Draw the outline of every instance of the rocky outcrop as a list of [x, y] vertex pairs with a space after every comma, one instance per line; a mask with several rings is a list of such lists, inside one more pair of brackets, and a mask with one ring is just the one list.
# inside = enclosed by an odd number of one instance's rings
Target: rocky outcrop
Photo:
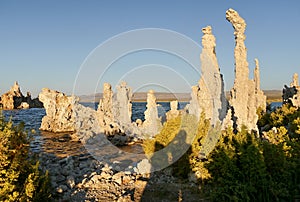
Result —
[[176, 99], [175, 101], [171, 101], [170, 104], [170, 111], [167, 112], [166, 115], [167, 120], [170, 120], [175, 118], [179, 116], [180, 115], [180, 111], [178, 109], [178, 102]]
[[256, 123], [257, 123], [258, 117], [256, 113], [259, 107], [264, 107], [265, 97], [259, 87], [260, 82], [259, 77], [259, 72], [258, 61], [256, 61], [255, 77], [254, 81], [249, 79], [249, 71], [247, 59], [247, 50], [244, 42], [246, 38], [244, 33], [246, 28], [246, 24], [243, 18], [233, 9], [229, 9], [226, 13], [226, 18], [232, 25], [234, 29], [235, 41], [236, 42], [235, 47], [234, 53], [235, 61], [235, 78], [234, 85], [230, 93], [230, 97], [229, 102], [231, 109], [232, 116], [228, 117], [231, 117], [237, 130], [241, 129], [243, 125], [247, 127], [249, 131], [250, 130], [258, 131]]
[[114, 122], [114, 118], [112, 108], [113, 110], [113, 92], [110, 84], [108, 83], [104, 83], [103, 88], [103, 97], [104, 98], [100, 99], [97, 111], [97, 119], [101, 128], [102, 132], [106, 134], [113, 134], [117, 132], [118, 131], [118, 127], [117, 126]]
[[156, 103], [156, 98], [153, 90], [150, 90], [147, 95], [147, 103], [146, 107], [147, 107], [146, 111], [144, 112], [145, 118], [145, 120], [142, 125], [143, 131], [143, 132], [151, 137], [152, 137], [157, 134], [160, 130], [162, 126], [161, 123], [161, 121], [158, 116], [157, 104]]
[[198, 98], [198, 94], [200, 90], [200, 89], [199, 85], [194, 85], [196, 86], [192, 86], [191, 91], [191, 99], [189, 103], [186, 107], [187, 110], [189, 114], [194, 115], [196, 116], [198, 120], [199, 120], [201, 112], [199, 103]]
[[131, 88], [127, 86], [126, 82], [122, 81], [120, 85], [117, 86], [117, 91], [115, 95], [113, 97], [113, 115], [116, 122], [120, 125], [126, 125], [131, 124], [132, 106], [131, 102], [132, 96], [132, 92]]
[[264, 96], [264, 92], [260, 89], [260, 74], [259, 63], [258, 59], [255, 59], [255, 64], [256, 66], [254, 71], [254, 75], [255, 91], [256, 106], [257, 108], [261, 108], [264, 111], [266, 111], [266, 100], [267, 98], [265, 94]]
[[106, 134], [110, 135], [114, 135], [118, 133], [125, 133], [126, 129], [131, 127], [132, 104], [131, 103], [132, 93], [131, 88], [127, 86], [126, 82], [121, 82], [121, 84], [117, 86], [117, 91], [114, 95], [110, 83], [104, 83], [103, 90], [103, 98], [100, 100], [97, 112], [97, 118], [99, 122], [102, 131]]
[[291, 103], [292, 105], [296, 107], [300, 107], [300, 88], [299, 84], [298, 75], [296, 72], [293, 76], [292, 81], [289, 87], [285, 85], [283, 91], [283, 97], [282, 95], [283, 100], [283, 104]]
[[191, 99], [189, 109], [189, 113], [196, 115], [199, 120], [199, 118], [201, 113], [204, 112], [207, 119], [210, 119], [212, 124], [215, 125], [219, 121], [221, 121], [226, 117], [227, 103], [224, 92], [224, 84], [222, 76], [219, 68], [215, 51], [216, 43], [215, 37], [212, 33], [212, 27], [208, 26], [202, 29], [203, 34], [202, 40], [202, 44], [203, 48], [200, 56], [201, 64], [201, 71], [202, 75], [197, 86], [193, 86], [192, 89]]
[[0, 99], [0, 105], [2, 105], [2, 108], [6, 110], [19, 109], [37, 108], [41, 108], [44, 106], [43, 105], [37, 98], [35, 99], [31, 99], [31, 96], [29, 92], [28, 92], [26, 97], [23, 95], [20, 89], [20, 87], [17, 81], [16, 81], [9, 91], [2, 95]]
[[40, 130], [55, 132], [74, 132], [75, 130], [75, 124], [74, 109], [74, 105], [78, 100], [76, 97], [72, 96], [67, 96], [63, 93], [57, 91], [51, 90], [47, 88], [43, 88], [40, 94], [39, 95], [39, 100], [44, 103], [43, 104], [45, 108], [46, 112], [46, 116], [43, 117], [41, 125]]

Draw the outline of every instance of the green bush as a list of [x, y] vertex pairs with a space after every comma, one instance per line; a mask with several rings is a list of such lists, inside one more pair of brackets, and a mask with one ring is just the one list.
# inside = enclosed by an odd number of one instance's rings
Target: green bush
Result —
[[24, 130], [24, 124], [20, 124], [15, 127], [11, 121], [8, 122], [4, 120], [2, 114], [0, 116], [0, 201], [40, 201], [42, 200], [49, 201], [50, 197], [50, 185], [47, 171], [44, 175], [39, 169], [39, 162], [29, 156], [31, 155], [29, 148], [29, 139], [27, 134]]
[[267, 115], [263, 115], [260, 121], [277, 128], [266, 132], [267, 140], [256, 138], [254, 134], [249, 134], [245, 128], [242, 131], [235, 134], [230, 130], [224, 131], [215, 149], [208, 158], [208, 162], [205, 165], [209, 172], [211, 177], [207, 182], [206, 191], [209, 195], [212, 201], [292, 201], [299, 198], [300, 190], [300, 145], [298, 132], [300, 125], [298, 121], [299, 117], [299, 109], [286, 105]]

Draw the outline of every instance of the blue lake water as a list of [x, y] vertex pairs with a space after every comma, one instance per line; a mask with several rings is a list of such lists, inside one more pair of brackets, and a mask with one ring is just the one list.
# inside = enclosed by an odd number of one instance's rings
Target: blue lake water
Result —
[[[42, 119], [45, 114], [45, 109], [41, 108], [30, 108], [32, 109], [10, 110], [5, 110], [4, 109], [3, 114], [6, 120], [10, 119], [16, 124], [23, 122], [25, 123], [25, 129], [29, 130], [33, 129], [37, 131], [38, 131], [39, 128], [41, 124]], [[136, 119], [140, 119], [144, 121], [144, 112], [146, 109], [146, 102], [136, 102], [132, 103], [132, 121], [136, 121]], [[166, 112], [170, 110], [170, 104], [167, 102], [158, 102], [158, 112], [159, 116], [163, 116]], [[97, 109], [98, 105], [99, 104], [93, 103], [80, 103], [87, 107], [94, 108], [92, 109]], [[183, 109], [186, 106], [187, 102], [181, 102], [183, 103], [179, 103], [179, 109]]]

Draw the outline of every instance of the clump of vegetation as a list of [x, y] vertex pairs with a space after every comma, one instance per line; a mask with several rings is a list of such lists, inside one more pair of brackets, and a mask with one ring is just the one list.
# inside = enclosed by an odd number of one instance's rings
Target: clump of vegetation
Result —
[[24, 130], [24, 124], [20, 124], [15, 127], [11, 121], [5, 121], [2, 115], [1, 108], [0, 110], [0, 179], [0, 201], [40, 201], [44, 200], [47, 201], [51, 198], [50, 191], [50, 183], [48, 173], [43, 174], [39, 169], [39, 162], [33, 158], [30, 157], [29, 142], [28, 134]]
[[[209, 122], [202, 113], [199, 123], [180, 117], [166, 122], [161, 132], [152, 139], [144, 142], [144, 149], [148, 155], [158, 150], [166, 148], [171, 144], [176, 141], [176, 136], [180, 135], [182, 130], [189, 131], [188, 134], [192, 134], [194, 139], [191, 142], [191, 137], [186, 137], [187, 143], [191, 145], [186, 153], [176, 162], [172, 165], [173, 171], [173, 175], [187, 179], [189, 173], [195, 173], [199, 183], [205, 188], [202, 191], [207, 194], [210, 200], [215, 201], [291, 201], [300, 198], [300, 109], [285, 104], [283, 107], [266, 114], [259, 112], [259, 123], [260, 128], [264, 128], [264, 133], [261, 138], [257, 138], [256, 134], [250, 133], [245, 127], [239, 132], [235, 134], [231, 128], [222, 131], [220, 136], [213, 136], [209, 135], [212, 129]], [[218, 138], [217, 144], [207, 145], [217, 141], [206, 141], [212, 138]], [[199, 158], [202, 151], [207, 155], [204, 159]], [[191, 123], [187, 127], [183, 121]], [[212, 146], [216, 147], [211, 152]], [[195, 132], [191, 132], [191, 126]]]
[[269, 138], [268, 140], [256, 138], [254, 134], [250, 134], [244, 129], [236, 134], [230, 130], [224, 131], [215, 149], [209, 157], [206, 166], [211, 176], [206, 185], [211, 200], [218, 201], [291, 201], [298, 197], [300, 193], [300, 147], [299, 136], [296, 135], [300, 125], [298, 124], [299, 110], [293, 107], [285, 105], [268, 115], [261, 116], [260, 123], [263, 122], [270, 125], [273, 129], [265, 133]]
[[150, 157], [155, 152], [167, 146], [176, 136], [179, 132], [181, 124], [181, 116], [179, 116], [166, 122], [165, 123], [162, 129], [159, 134], [156, 135], [155, 138], [151, 139], [148, 139], [143, 142], [143, 147], [145, 154], [149, 156]]
[[[179, 138], [183, 138], [189, 149], [172, 165], [173, 171], [173, 175], [179, 177], [186, 179], [191, 171], [192, 172], [196, 173], [196, 176], [203, 179], [208, 177], [209, 175], [202, 161], [199, 161], [199, 154], [202, 148], [203, 143], [210, 127], [210, 122], [203, 117], [205, 117], [204, 112], [201, 116], [199, 123], [197, 123], [195, 116], [189, 115], [183, 115], [167, 121], [164, 125], [160, 133], [158, 134], [152, 139], [145, 140], [143, 143], [143, 148], [148, 157], [153, 159], [154, 152], [164, 149], [176, 150], [176, 144], [175, 149], [173, 144], [177, 141], [176, 136], [182, 136]], [[195, 132], [195, 127], [197, 129]], [[170, 153], [175, 152], [171, 151]]]

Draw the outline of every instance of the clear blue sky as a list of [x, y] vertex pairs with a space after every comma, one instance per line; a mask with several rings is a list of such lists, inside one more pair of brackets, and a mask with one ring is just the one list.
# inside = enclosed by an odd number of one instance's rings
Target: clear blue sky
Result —
[[[233, 56], [234, 44], [233, 28], [225, 18], [225, 13], [228, 8], [236, 9], [247, 22], [246, 37], [246, 44], [248, 51], [248, 60], [251, 71], [254, 67], [254, 58], [259, 58], [261, 70], [261, 84], [263, 89], [281, 89], [284, 84], [289, 84], [293, 73], [300, 72], [300, 0], [294, 0], [284, 1], [280, 0], [266, 1], [211, 0], [207, 1], [198, 0], [192, 1], [157, 0], [147, 1], [116, 1], [112, 0], [88, 1], [67, 0], [59, 1], [28, 1], [0, 0], [0, 7], [0, 94], [8, 90], [15, 80], [19, 81], [22, 92], [31, 91], [33, 95], [37, 95], [44, 86], [71, 94], [76, 75], [81, 65], [90, 52], [101, 43], [117, 34], [134, 29], [147, 28], [161, 28], [173, 30], [189, 37], [200, 44], [202, 35], [201, 28], [211, 24], [217, 43], [216, 51], [219, 64], [225, 80], [227, 90], [232, 87], [234, 76], [234, 60]], [[83, 94], [93, 93], [87, 88]], [[170, 82], [170, 84], [176, 89], [176, 82]]]

